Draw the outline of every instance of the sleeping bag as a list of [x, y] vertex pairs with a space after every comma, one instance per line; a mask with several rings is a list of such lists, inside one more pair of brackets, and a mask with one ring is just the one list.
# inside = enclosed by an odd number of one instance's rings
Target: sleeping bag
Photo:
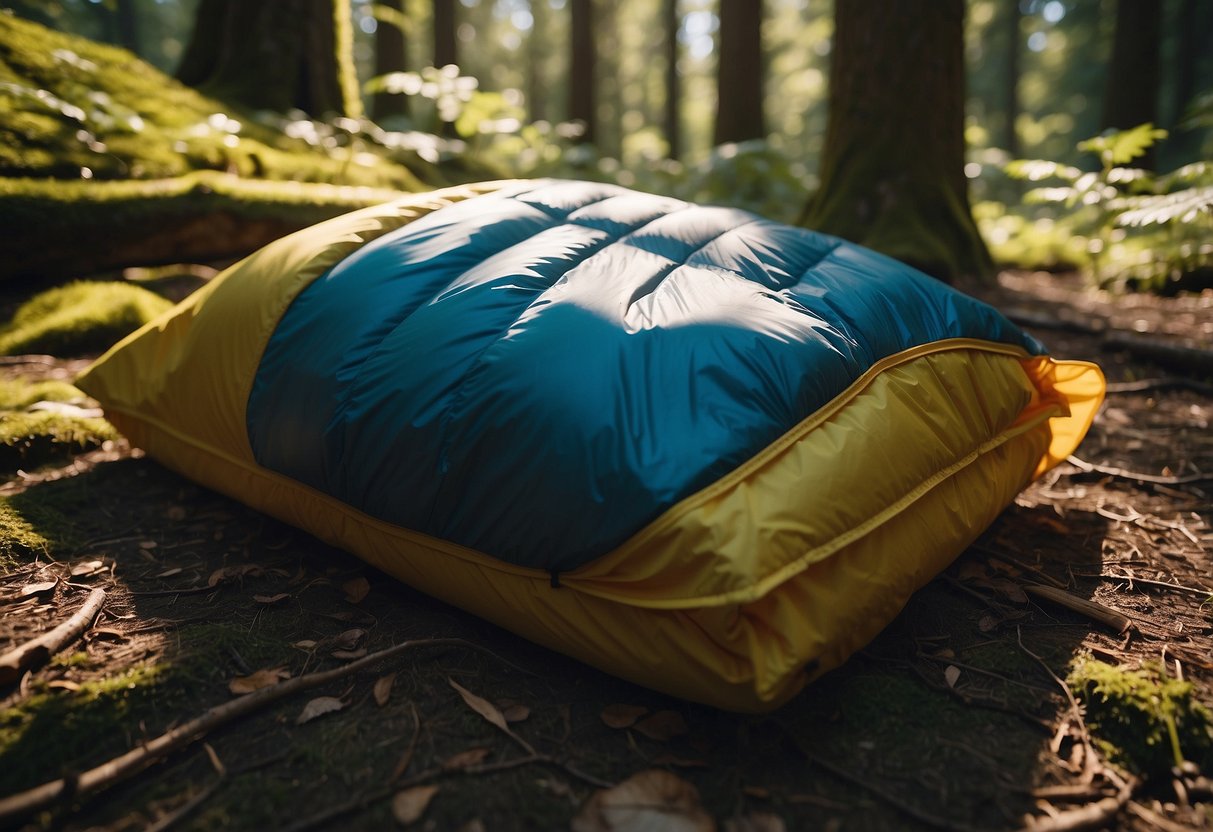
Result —
[[701, 206], [603, 184], [548, 180], [487, 183], [416, 195], [337, 218], [283, 238], [233, 266], [184, 302], [116, 345], [78, 380], [131, 442], [174, 470], [344, 548], [400, 580], [538, 642], [646, 686], [736, 711], [768, 711], [862, 646], [895, 616], [913, 592], [949, 564], [1033, 478], [1069, 455], [1089, 426], [1104, 390], [1095, 365], [1059, 361], [993, 309], [887, 257], [838, 239], [727, 208]]

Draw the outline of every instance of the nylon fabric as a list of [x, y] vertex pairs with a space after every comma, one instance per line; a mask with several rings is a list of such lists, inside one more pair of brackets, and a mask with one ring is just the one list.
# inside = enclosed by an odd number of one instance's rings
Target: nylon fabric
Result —
[[[419, 219], [360, 248], [303, 290], [286, 312], [266, 348], [248, 403], [248, 432], [257, 462], [347, 502], [371, 516], [532, 568], [566, 572], [604, 555], [672, 506], [735, 469], [850, 386], [875, 362], [917, 346], [952, 338], [979, 338], [1039, 354], [1042, 348], [990, 308], [887, 258], [830, 237], [764, 220], [739, 210], [698, 206], [593, 183], [543, 182], [512, 185]], [[880, 274], [881, 292], [869, 291], [874, 274]]]

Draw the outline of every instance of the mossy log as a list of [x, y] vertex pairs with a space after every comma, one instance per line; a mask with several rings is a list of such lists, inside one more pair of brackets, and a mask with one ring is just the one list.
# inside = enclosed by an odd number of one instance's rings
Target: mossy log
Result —
[[0, 253], [0, 279], [18, 277], [51, 280], [101, 273], [128, 266], [221, 261], [242, 257], [276, 238], [330, 217], [401, 196], [392, 189], [243, 179], [218, 172], [203, 171], [172, 179], [100, 182], [0, 178]]

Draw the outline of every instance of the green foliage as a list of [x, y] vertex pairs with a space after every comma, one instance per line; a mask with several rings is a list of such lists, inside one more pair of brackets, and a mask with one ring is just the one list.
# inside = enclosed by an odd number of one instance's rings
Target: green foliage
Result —
[[1105, 171], [1109, 171], [1116, 166], [1126, 164], [1133, 159], [1143, 155], [1159, 140], [1165, 138], [1168, 134], [1166, 130], [1156, 128], [1149, 122], [1127, 130], [1110, 132], [1079, 142], [1077, 146], [1079, 150], [1097, 154]]
[[[1035, 183], [1054, 182], [1028, 191], [1023, 198], [1026, 205], [1060, 206], [1066, 209], [1048, 218], [1063, 233], [1084, 239], [1086, 257], [1077, 264], [1084, 266], [1099, 285], [1132, 283], [1145, 288], [1162, 288], [1168, 282], [1213, 265], [1213, 165], [1201, 161], [1165, 175], [1123, 165], [1140, 156], [1167, 133], [1147, 123], [1126, 131], [1112, 132], [1080, 142], [1078, 148], [1098, 156], [1101, 170], [1089, 171], [1047, 160], [1015, 160], [1004, 167], [1011, 178]], [[996, 242], [992, 247], [996, 256], [1002, 255]], [[992, 227], [988, 224], [982, 227], [989, 236]]]
[[167, 300], [143, 288], [124, 283], [76, 282], [48, 290], [34, 297], [21, 306], [8, 324], [0, 328], [0, 354], [48, 353], [60, 356], [80, 355], [105, 350], [127, 334], [171, 307]]
[[1154, 666], [1132, 671], [1085, 657], [1077, 662], [1067, 679], [1068, 685], [1085, 706], [1087, 722], [1104, 752], [1114, 761], [1142, 775], [1162, 777], [1183, 760], [1190, 760], [1206, 767], [1213, 763], [1213, 714], [1194, 697], [1195, 688], [1191, 683], [1169, 678], [1161, 667]]

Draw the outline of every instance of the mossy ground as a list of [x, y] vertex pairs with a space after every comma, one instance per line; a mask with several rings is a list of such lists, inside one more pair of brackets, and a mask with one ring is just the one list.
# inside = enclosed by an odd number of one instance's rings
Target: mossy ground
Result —
[[80, 281], [40, 293], [18, 308], [11, 321], [0, 329], [0, 354], [44, 353], [59, 356], [73, 356], [101, 352], [172, 306], [170, 302], [144, 288], [126, 283]]
[[0, 14], [0, 176], [80, 179], [82, 171], [94, 179], [151, 179], [176, 177], [197, 170], [229, 171], [244, 177], [373, 186], [417, 191], [421, 183], [408, 169], [358, 147], [324, 153], [304, 142], [185, 86], [125, 50], [54, 31], [10, 15]]
[[1087, 721], [1106, 754], [1115, 762], [1138, 774], [1157, 779], [1167, 777], [1172, 768], [1187, 760], [1197, 763], [1207, 771], [1213, 769], [1213, 715], [1197, 698], [1197, 686], [1167, 675], [1165, 668], [1152, 663], [1138, 669], [1130, 669], [1083, 657], [1077, 662], [1067, 678], [1068, 684], [1085, 705]]

